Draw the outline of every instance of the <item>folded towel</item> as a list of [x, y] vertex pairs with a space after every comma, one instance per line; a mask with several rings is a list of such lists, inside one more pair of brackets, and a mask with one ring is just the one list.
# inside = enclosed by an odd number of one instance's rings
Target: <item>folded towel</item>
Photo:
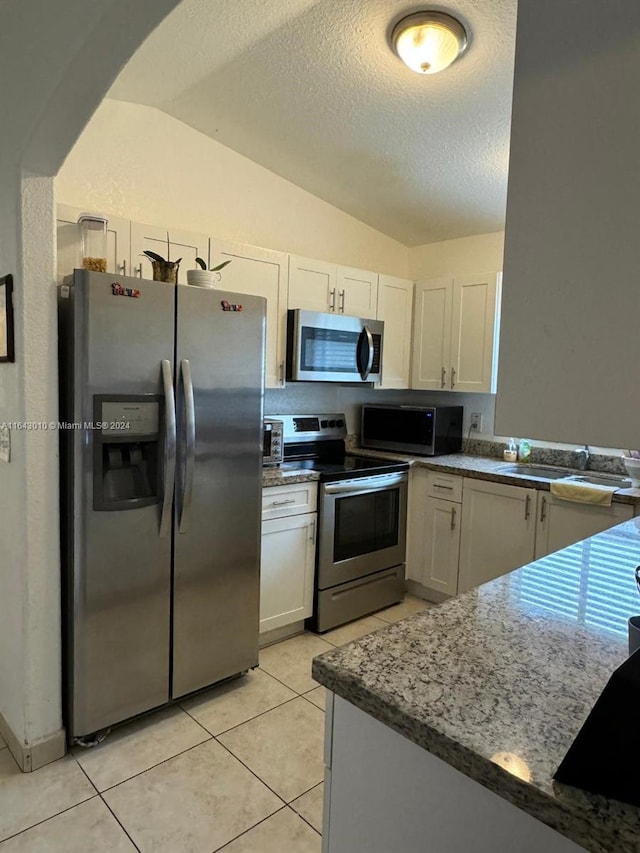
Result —
[[564, 500], [581, 503], [595, 504], [605, 506], [610, 506], [612, 501], [612, 495], [618, 489], [616, 487], [570, 482], [559, 480], [550, 482], [550, 493]]

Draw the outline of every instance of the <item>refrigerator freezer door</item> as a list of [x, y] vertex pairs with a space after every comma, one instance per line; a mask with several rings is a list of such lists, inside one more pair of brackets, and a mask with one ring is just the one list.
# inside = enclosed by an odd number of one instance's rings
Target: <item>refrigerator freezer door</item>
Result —
[[[165, 382], [172, 378], [175, 306], [175, 289], [172, 285], [77, 271], [68, 298], [61, 298], [61, 370], [63, 417], [82, 426], [62, 433], [66, 459], [63, 471], [65, 501], [63, 534], [64, 584], [66, 590], [65, 633], [67, 648], [67, 727], [72, 737], [86, 735], [169, 701], [171, 535], [160, 536], [166, 470], [167, 442], [172, 429], [164, 406], [163, 361]], [[115, 418], [136, 417], [129, 430], [120, 430], [117, 424], [96, 425], [102, 411]], [[65, 395], [65, 386], [74, 391]]]
[[176, 363], [180, 371], [177, 384], [178, 446], [174, 556], [174, 608], [172, 697], [179, 697], [252, 667], [258, 664], [260, 523], [262, 463], [262, 421], [266, 301], [262, 298], [203, 288], [183, 286], [178, 288]]

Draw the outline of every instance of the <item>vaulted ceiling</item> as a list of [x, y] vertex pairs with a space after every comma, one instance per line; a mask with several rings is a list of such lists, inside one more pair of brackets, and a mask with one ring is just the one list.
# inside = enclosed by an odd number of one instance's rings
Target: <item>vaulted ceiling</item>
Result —
[[[153, 33], [122, 72], [109, 96], [155, 106], [408, 246], [499, 230], [504, 226], [516, 7], [516, 0], [454, 0], [449, 4], [415, 6], [396, 0], [185, 0]], [[388, 47], [389, 30], [400, 17], [422, 8], [437, 8], [459, 17], [471, 35], [468, 51], [448, 69], [438, 75], [420, 76], [408, 70]]]

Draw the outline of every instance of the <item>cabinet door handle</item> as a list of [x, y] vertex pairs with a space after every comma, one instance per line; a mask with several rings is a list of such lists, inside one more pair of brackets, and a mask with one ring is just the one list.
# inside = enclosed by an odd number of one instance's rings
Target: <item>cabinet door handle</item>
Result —
[[456, 374], [456, 370], [452, 366], [451, 371], [451, 388], [453, 389], [455, 386]]
[[310, 541], [315, 545], [316, 537], [316, 523], [315, 519], [311, 522], [310, 526], [311, 530], [311, 534], [309, 537]]
[[546, 497], [542, 496], [541, 502], [540, 521], [540, 522], [544, 522], [544, 521], [546, 517]]
[[443, 366], [441, 369], [441, 388], [445, 388], [446, 382], [446, 368]]
[[118, 272], [125, 276], [127, 275], [127, 263], [126, 259], [124, 260], [123, 260], [121, 265], [118, 266]]
[[284, 361], [281, 361], [279, 369], [279, 373], [280, 385], [283, 386], [285, 385], [284, 368]]
[[296, 502], [296, 499], [286, 499], [284, 500], [276, 501], [272, 501], [272, 506], [280, 506], [284, 505], [293, 504]]
[[527, 495], [525, 499], [525, 511], [524, 516], [525, 520], [528, 520], [530, 516], [530, 508], [531, 496]]
[[339, 292], [340, 301], [339, 310], [342, 313], [344, 313], [345, 307], [345, 291], [344, 289]]
[[449, 485], [444, 485], [439, 483], [435, 483], [433, 484], [435, 488], [453, 491], [454, 487]]
[[329, 306], [329, 311], [331, 312], [335, 312], [335, 301], [336, 289], [335, 287], [331, 289], [330, 289], [329, 293], [330, 297]]
[[141, 278], [142, 278], [142, 265], [141, 263], [136, 267], [134, 267], [134, 276]]
[[452, 531], [455, 529], [456, 509], [455, 507], [452, 507], [451, 512], [451, 523], [450, 528]]

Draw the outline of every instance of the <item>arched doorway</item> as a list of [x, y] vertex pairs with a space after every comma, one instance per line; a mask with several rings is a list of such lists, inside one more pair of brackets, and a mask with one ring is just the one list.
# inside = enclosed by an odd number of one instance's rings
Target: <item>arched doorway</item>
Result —
[[0, 154], [0, 274], [13, 273], [15, 282], [14, 298], [16, 361], [0, 371], [0, 423], [11, 424], [11, 463], [2, 465], [0, 484], [0, 730], [21, 767], [29, 771], [60, 756], [64, 750], [61, 710], [60, 657], [60, 590], [57, 453], [57, 354], [53, 177], [116, 76], [142, 42], [181, 0], [59, 0], [54, 4], [46, 0], [11, 0], [0, 5], [0, 109], [3, 137]]

